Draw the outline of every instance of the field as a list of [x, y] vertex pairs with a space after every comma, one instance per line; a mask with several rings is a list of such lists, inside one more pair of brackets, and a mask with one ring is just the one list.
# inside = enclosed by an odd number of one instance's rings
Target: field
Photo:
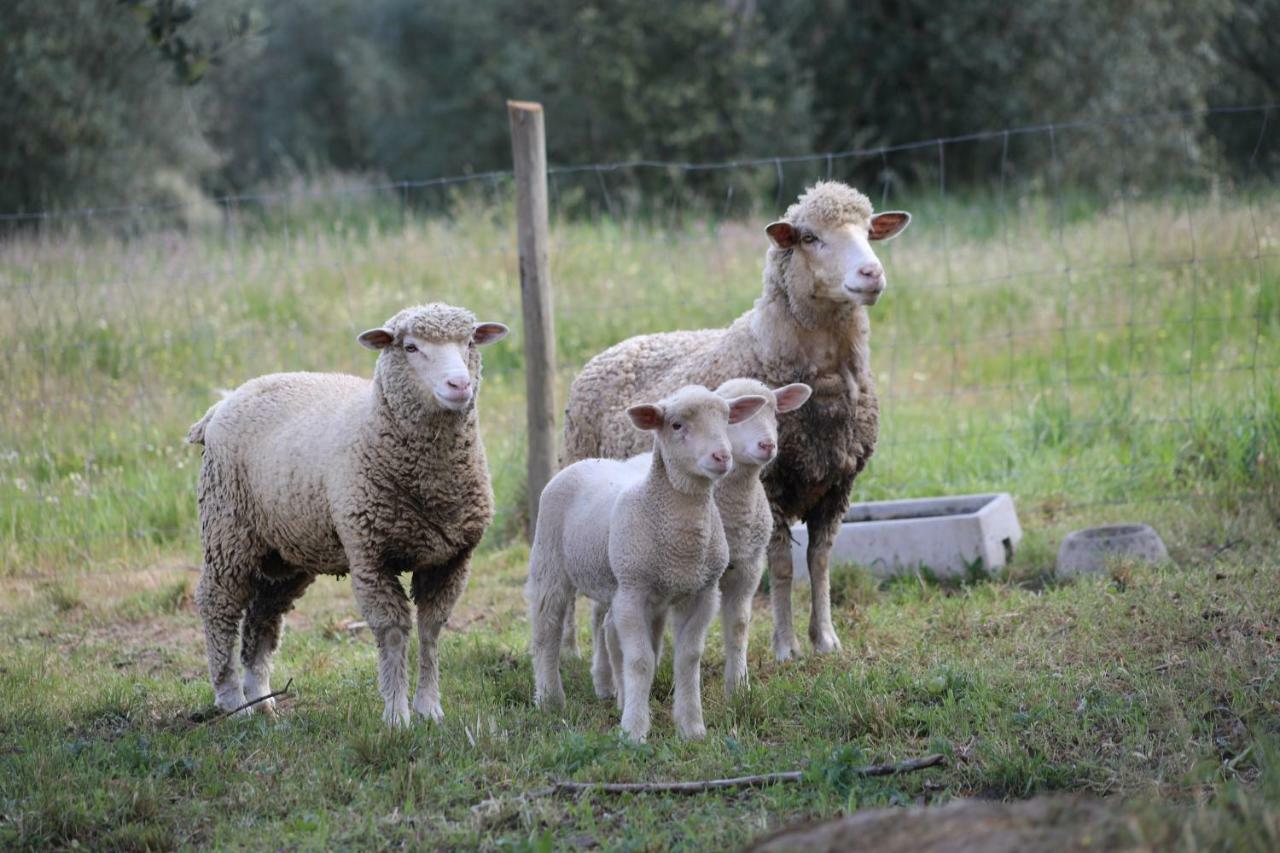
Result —
[[[14, 236], [0, 247], [0, 335], [7, 406], [0, 414], [0, 671], [0, 842], [7, 847], [330, 847], [360, 843], [535, 847], [727, 847], [789, 822], [872, 806], [1071, 791], [1103, 795], [1131, 815], [1124, 844], [1273, 850], [1280, 845], [1280, 277], [1280, 197], [1224, 190], [1069, 203], [1039, 197], [915, 199], [913, 228], [881, 252], [891, 284], [873, 314], [873, 362], [884, 403], [881, 444], [854, 497], [871, 499], [1000, 489], [1013, 492], [1028, 536], [1005, 574], [944, 587], [920, 577], [878, 585], [861, 566], [842, 567], [833, 583], [842, 653], [780, 666], [768, 656], [769, 608], [758, 598], [751, 645], [752, 691], [730, 701], [721, 694], [718, 622], [705, 661], [706, 742], [678, 742], [670, 724], [671, 660], [658, 671], [654, 736], [642, 747], [619, 740], [613, 706], [593, 699], [585, 661], [565, 666], [570, 704], [562, 719], [534, 711], [523, 608], [523, 388], [514, 233], [505, 196], [455, 195], [447, 216], [335, 192], [187, 230], [58, 229]], [[445, 724], [389, 735], [380, 725], [372, 646], [345, 581], [321, 580], [290, 617], [274, 683], [294, 682], [278, 720], [212, 720], [201, 630], [190, 600], [200, 563], [193, 492], [199, 453], [181, 439], [218, 392], [260, 373], [301, 368], [369, 373], [373, 359], [353, 338], [409, 302], [451, 300], [516, 329], [509, 341], [488, 349], [480, 410], [500, 511], [441, 646]], [[766, 210], [755, 216], [557, 220], [552, 258], [562, 393], [578, 366], [606, 345], [636, 332], [727, 323], [758, 295]], [[1071, 528], [1117, 520], [1151, 521], [1174, 556], [1165, 568], [1116, 563], [1108, 576], [1059, 586], [1049, 575], [1057, 542]], [[719, 796], [529, 797], [555, 780], [689, 779], [805, 768], [803, 783]], [[939, 752], [947, 766], [887, 780], [852, 780], [848, 766]]]

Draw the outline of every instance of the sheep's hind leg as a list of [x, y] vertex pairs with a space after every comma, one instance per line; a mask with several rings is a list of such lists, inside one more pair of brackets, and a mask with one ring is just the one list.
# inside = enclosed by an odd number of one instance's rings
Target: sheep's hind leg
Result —
[[[580, 655], [576, 626], [576, 595], [569, 599], [562, 624], [560, 656], [565, 659], [578, 659]], [[593, 640], [596, 640], [593, 627]]]
[[591, 672], [594, 690], [597, 698], [604, 699], [614, 697], [617, 693], [613, 668], [604, 629], [604, 622], [609, 606], [592, 600], [591, 605], [592, 627], [592, 659]]
[[416, 606], [420, 649], [419, 679], [412, 708], [415, 712], [431, 720], [438, 721], [443, 719], [439, 688], [438, 638], [457, 600], [465, 588], [469, 574], [469, 553], [441, 569], [415, 572], [412, 577], [412, 594]]
[[380, 694], [384, 700], [383, 721], [391, 727], [407, 726], [410, 720], [408, 698], [407, 656], [411, 627], [409, 602], [398, 576], [387, 570], [352, 561], [352, 582], [356, 600], [361, 612], [374, 634], [378, 648], [378, 681]]
[[536, 548], [531, 556], [529, 579], [526, 587], [531, 631], [531, 648], [535, 681], [534, 698], [536, 706], [546, 711], [563, 707], [565, 699], [560, 672], [561, 641], [566, 609], [570, 606], [574, 595], [574, 589], [556, 563], [543, 558], [540, 550]]
[[673, 716], [678, 734], [687, 739], [703, 739], [706, 734], [701, 701], [701, 663], [707, 631], [715, 615], [719, 601], [719, 588], [713, 585], [702, 592], [676, 603], [675, 612], [674, 670], [675, 682]]
[[[284, 616], [314, 579], [313, 575], [302, 572], [283, 577], [264, 576], [258, 582], [244, 618], [241, 657], [244, 668], [244, 692], [247, 700], [254, 700], [271, 693], [270, 678], [273, 657], [280, 644]], [[268, 699], [253, 706], [254, 710], [274, 716], [275, 699]]]
[[195, 598], [205, 631], [209, 672], [217, 708], [231, 712], [244, 704], [245, 696], [235, 662], [235, 648], [240, 630], [241, 619], [251, 595], [260, 556], [240, 538], [232, 545], [212, 539], [206, 524], [205, 537], [205, 561]]

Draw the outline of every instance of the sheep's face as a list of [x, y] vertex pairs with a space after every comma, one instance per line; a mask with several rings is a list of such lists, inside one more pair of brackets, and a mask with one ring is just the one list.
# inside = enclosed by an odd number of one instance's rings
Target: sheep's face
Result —
[[834, 224], [794, 223], [784, 220], [770, 224], [766, 231], [776, 247], [783, 250], [793, 250], [795, 261], [805, 265], [811, 274], [814, 298], [870, 306], [876, 303], [888, 284], [883, 267], [869, 242], [890, 239], [903, 231], [910, 222], [910, 213], [895, 211], [874, 215], [868, 222], [864, 220]]
[[715, 481], [733, 468], [733, 451], [727, 432], [730, 425], [740, 423], [758, 412], [768, 401], [761, 395], [746, 395], [726, 400], [700, 386], [687, 386], [659, 403], [633, 406], [626, 411], [638, 429], [655, 431], [663, 461], [686, 477]]
[[728, 427], [728, 433], [735, 467], [740, 466], [757, 469], [773, 461], [777, 453], [777, 417], [798, 408], [806, 402], [812, 393], [811, 387], [803, 383], [795, 383], [773, 390], [756, 380], [734, 379], [722, 384], [717, 390], [717, 394], [729, 398], [746, 393], [757, 394], [765, 397], [766, 403], [756, 414]]
[[358, 340], [371, 349], [383, 350], [383, 356], [398, 360], [419, 383], [424, 398], [432, 400], [442, 409], [458, 412], [467, 409], [473, 402], [477, 387], [480, 362], [476, 348], [498, 341], [507, 335], [509, 329], [501, 323], [483, 322], [474, 324], [466, 337], [450, 339], [433, 338], [411, 333], [395, 334], [391, 329], [381, 328], [363, 333]]

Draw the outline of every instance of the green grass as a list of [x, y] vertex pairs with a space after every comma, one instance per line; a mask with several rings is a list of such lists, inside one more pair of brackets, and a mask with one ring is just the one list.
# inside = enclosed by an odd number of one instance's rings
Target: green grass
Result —
[[[1129, 199], [1064, 210], [1037, 198], [921, 200], [912, 230], [883, 250], [891, 288], [873, 312], [873, 363], [883, 401], [882, 441], [854, 496], [869, 499], [1000, 489], [1013, 492], [1028, 536], [1005, 576], [947, 587], [916, 579], [880, 585], [853, 567], [836, 572], [833, 596], [844, 653], [782, 666], [768, 659], [768, 609], [758, 601], [748, 695], [723, 699], [719, 639], [713, 636], [706, 663], [707, 742], [683, 744], [671, 732], [669, 659], [655, 682], [655, 734], [644, 747], [619, 740], [612, 705], [593, 699], [585, 662], [565, 666], [570, 704], [562, 718], [534, 711], [521, 595], [524, 410], [517, 271], [507, 204], [460, 198], [447, 219], [405, 215], [394, 206], [330, 205], [324, 212], [287, 209], [216, 232], [60, 233], [14, 238], [0, 248], [0, 339], [7, 405], [0, 411], [0, 685], [0, 842], [7, 846], [169, 847], [184, 844], [265, 847], [403, 843], [468, 846], [726, 847], [786, 822], [880, 805], [1077, 791], [1114, 796], [1140, 843], [1267, 850], [1280, 842], [1280, 599], [1280, 461], [1280, 198], [1226, 194]], [[278, 719], [203, 723], [211, 697], [191, 595], [199, 556], [193, 492], [198, 453], [181, 439], [221, 389], [276, 369], [372, 370], [354, 336], [409, 302], [450, 300], [517, 327], [514, 338], [488, 350], [480, 409], [500, 510], [442, 646], [445, 724], [392, 735], [381, 728], [370, 637], [346, 626], [359, 617], [346, 582], [319, 581], [290, 620], [275, 678], [297, 688]], [[724, 324], [751, 304], [760, 287], [761, 221], [556, 222], [552, 258], [562, 393], [581, 363], [607, 345], [636, 332]], [[1175, 558], [1167, 568], [1117, 564], [1108, 578], [1058, 587], [1048, 575], [1058, 540], [1075, 526], [1136, 518], [1157, 524]], [[554, 779], [630, 780], [703, 777], [805, 768], [804, 784], [715, 797], [524, 798]], [[947, 767], [890, 780], [852, 780], [847, 766], [935, 751], [948, 755]]]

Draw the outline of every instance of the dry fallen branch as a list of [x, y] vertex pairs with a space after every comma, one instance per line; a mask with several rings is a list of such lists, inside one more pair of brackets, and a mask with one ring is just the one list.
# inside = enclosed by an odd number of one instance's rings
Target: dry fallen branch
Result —
[[[789, 771], [731, 778], [682, 782], [615, 783], [560, 781], [551, 788], [536, 792], [535, 796], [585, 792], [618, 793], [660, 792], [667, 793], [698, 793], [711, 790], [758, 787], [779, 783], [800, 782], [804, 775], [804, 771]], [[938, 754], [894, 764], [869, 765], [852, 769], [852, 775], [860, 777], [879, 777], [911, 772], [943, 764], [945, 758]]]
[[284, 696], [289, 694], [293, 679], [291, 677], [286, 683], [283, 689], [273, 692], [246, 702], [234, 709], [209, 718], [203, 721], [199, 725], [201, 726], [220, 721], [239, 713], [244, 710], [262, 702]]

